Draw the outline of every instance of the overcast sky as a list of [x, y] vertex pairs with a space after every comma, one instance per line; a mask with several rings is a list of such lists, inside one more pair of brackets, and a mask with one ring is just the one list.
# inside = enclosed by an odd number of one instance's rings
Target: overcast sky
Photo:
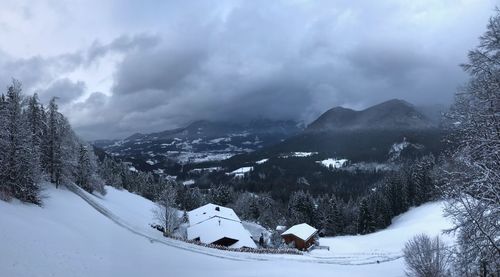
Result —
[[261, 117], [310, 121], [329, 108], [341, 105], [353, 108], [361, 108], [392, 98], [404, 99], [415, 104], [449, 103], [456, 89], [466, 81], [466, 76], [457, 65], [466, 61], [467, 51], [476, 46], [478, 36], [482, 34], [496, 3], [492, 0], [402, 0], [356, 1], [336, 0], [314, 1], [310, 0], [192, 1], [103, 1], [99, 0], [57, 1], [3, 0], [0, 15], [0, 88], [5, 88], [12, 78], [20, 79], [27, 94], [38, 92], [44, 103], [54, 96], [58, 97], [61, 110], [69, 119], [77, 133], [86, 139], [119, 138], [138, 132], [158, 131], [180, 126], [198, 119], [221, 120], [245, 120]]

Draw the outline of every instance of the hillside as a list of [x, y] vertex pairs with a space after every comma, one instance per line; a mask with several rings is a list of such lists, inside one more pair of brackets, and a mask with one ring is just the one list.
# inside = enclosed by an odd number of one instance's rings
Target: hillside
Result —
[[238, 154], [252, 152], [258, 149], [278, 143], [287, 138], [299, 133], [303, 129], [302, 125], [294, 121], [285, 121], [261, 119], [251, 121], [243, 123], [209, 121], [204, 120], [193, 122], [185, 127], [148, 134], [137, 133], [121, 140], [99, 140], [92, 143], [97, 147], [101, 148], [109, 154], [131, 163], [139, 170], [151, 171], [171, 167], [174, 163], [186, 164], [224, 160]]
[[[87, 196], [114, 217], [115, 222], [98, 212], [75, 194], [65, 189], [56, 189], [48, 184], [45, 191], [47, 197], [43, 208], [14, 201], [10, 203], [0, 201], [0, 239], [2, 246], [0, 253], [0, 267], [2, 276], [151, 276], [155, 275], [186, 276], [302, 276], [306, 273], [316, 276], [402, 276], [403, 266], [399, 250], [406, 239], [418, 233], [436, 234], [450, 225], [440, 216], [442, 207], [440, 203], [427, 204], [399, 216], [387, 230], [364, 236], [325, 238], [321, 240], [322, 244], [331, 246], [331, 251], [318, 250], [304, 256], [262, 255], [227, 252], [205, 248], [163, 238], [161, 234], [145, 225], [150, 223], [152, 202], [136, 195], [108, 187], [108, 193], [105, 197]], [[118, 219], [122, 225], [115, 224]]]
[[370, 107], [360, 111], [339, 107], [332, 108], [324, 113], [307, 127], [306, 131], [342, 131], [353, 130], [376, 129], [380, 130], [409, 129], [424, 129], [434, 127], [432, 121], [419, 112], [415, 106], [403, 100], [393, 99]]
[[268, 146], [251, 153], [242, 154], [231, 158], [223, 164], [230, 166], [247, 163], [255, 160], [279, 156], [287, 153], [300, 152], [318, 153], [321, 158], [337, 158], [346, 159], [354, 163], [397, 163], [404, 159], [414, 159], [431, 153], [437, 156], [444, 148], [442, 140], [446, 133], [438, 126], [435, 120], [430, 120], [411, 104], [402, 100], [393, 99], [360, 111], [339, 107], [332, 108], [324, 113], [303, 131], [276, 144]]

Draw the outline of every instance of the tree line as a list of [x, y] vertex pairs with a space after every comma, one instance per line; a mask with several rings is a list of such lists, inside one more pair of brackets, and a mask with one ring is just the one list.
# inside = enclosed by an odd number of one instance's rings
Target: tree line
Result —
[[104, 185], [97, 173], [97, 160], [90, 145], [79, 139], [73, 131], [68, 121], [58, 110], [58, 106], [54, 97], [46, 107], [40, 103], [37, 93], [30, 96], [25, 96], [22, 91], [22, 86], [19, 81], [13, 80], [4, 93], [0, 95], [0, 198], [5, 199], [16, 198], [22, 201], [42, 205], [41, 183], [45, 181], [52, 183], [57, 187], [68, 182], [73, 182], [90, 192], [97, 190], [104, 194]]

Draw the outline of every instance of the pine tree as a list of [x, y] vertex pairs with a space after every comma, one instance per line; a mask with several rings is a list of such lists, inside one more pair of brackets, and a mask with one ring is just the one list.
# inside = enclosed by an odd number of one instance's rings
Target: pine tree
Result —
[[88, 153], [87, 148], [82, 144], [80, 144], [79, 154], [78, 161], [78, 165], [76, 175], [76, 184], [78, 185], [87, 191], [91, 193], [93, 192], [93, 189], [91, 185], [91, 180], [92, 170]]
[[107, 156], [106, 156], [103, 161], [99, 167], [99, 175], [102, 177], [105, 184], [119, 189], [123, 188], [121, 176], [120, 178], [120, 166], [112, 159]]
[[329, 236], [334, 236], [342, 233], [343, 229], [343, 224], [344, 220], [340, 210], [337, 204], [337, 201], [334, 196], [324, 195], [318, 199], [318, 205], [317, 214], [319, 226], [323, 229], [324, 235]]
[[23, 113], [23, 97], [21, 93], [21, 85], [18, 81], [14, 80], [12, 84], [8, 89], [5, 105], [6, 119], [6, 146], [4, 160], [3, 177], [7, 191], [17, 198], [23, 201], [40, 204], [38, 182], [36, 173], [36, 162], [34, 159], [36, 153], [31, 149], [30, 136], [30, 131], [28, 127], [28, 121], [25, 113]]
[[344, 227], [344, 218], [343, 218], [340, 205], [338, 204], [338, 200], [333, 197], [331, 198], [330, 199], [330, 204], [332, 212], [332, 221], [333, 219], [332, 227], [333, 231], [334, 229], [333, 235], [338, 235], [342, 234]]
[[[79, 150], [79, 146], [81, 142], [76, 135], [72, 129], [68, 121], [62, 114], [58, 113], [58, 119], [59, 125], [57, 129], [59, 130], [59, 135], [58, 139], [59, 141], [58, 160], [56, 164], [59, 167], [56, 167], [57, 179], [59, 183], [70, 182], [75, 182], [75, 173], [77, 170], [78, 164]], [[87, 150], [90, 157], [91, 150], [88, 146]], [[93, 160], [95, 158], [92, 151]], [[93, 174], [95, 171], [93, 168], [92, 170]], [[94, 163], [94, 160], [90, 161]]]
[[369, 209], [368, 204], [366, 198], [361, 201], [358, 218], [358, 233], [361, 234], [367, 234], [373, 232], [375, 229], [375, 224], [372, 216]]
[[3, 93], [0, 96], [0, 131], [0, 148], [0, 199], [7, 200], [12, 197], [12, 193], [10, 189], [6, 184], [7, 176], [6, 174], [8, 146], [8, 137], [7, 132], [3, 131], [7, 129], [7, 102]]
[[36, 177], [36, 181], [41, 178], [42, 170], [41, 166], [42, 160], [41, 150], [43, 137], [44, 134], [43, 129], [44, 131], [43, 113], [42, 115], [43, 108], [39, 102], [37, 93], [28, 98], [28, 106], [25, 113], [26, 113], [27, 120], [29, 131], [30, 149], [32, 153], [32, 162], [33, 173]]
[[432, 178], [431, 177], [431, 171], [435, 163], [434, 156], [430, 155], [431, 156], [426, 156], [417, 161], [413, 168], [411, 177], [413, 183], [415, 187], [415, 194], [414, 205], [420, 205], [432, 199], [433, 195], [435, 194], [435, 190]]
[[315, 225], [316, 213], [315, 203], [313, 199], [309, 192], [299, 191], [295, 191], [291, 196], [288, 205], [289, 224], [291, 225], [303, 223], [306, 223], [310, 225]]
[[44, 149], [45, 162], [44, 166], [49, 176], [50, 181], [56, 185], [56, 189], [58, 187], [61, 181], [62, 171], [62, 166], [61, 143], [62, 140], [61, 135], [61, 124], [58, 109], [56, 102], [56, 98], [52, 98], [49, 104], [47, 114], [47, 126], [46, 135], [44, 136], [43, 151]]
[[59, 113], [54, 98], [50, 101], [47, 112], [40, 103], [36, 94], [26, 98], [22, 95], [21, 83], [14, 80], [7, 90], [7, 94], [0, 97], [0, 154], [0, 198], [5, 199], [15, 197], [23, 201], [41, 204], [39, 194], [40, 188], [39, 184], [43, 176], [47, 175], [50, 181], [58, 185], [64, 182], [76, 182], [89, 191], [97, 190], [104, 194], [104, 187], [97, 173], [96, 158], [91, 148], [81, 146], [79, 140], [65, 117]]
[[381, 229], [385, 228], [391, 223], [391, 219], [393, 215], [388, 204], [386, 199], [382, 193], [378, 192], [377, 193], [373, 195], [370, 199], [373, 204], [373, 212], [372, 212], [374, 219], [376, 229]]
[[226, 185], [219, 185], [217, 186], [212, 186], [210, 187], [209, 196], [210, 201], [214, 204], [225, 206], [233, 201], [233, 192], [232, 188]]

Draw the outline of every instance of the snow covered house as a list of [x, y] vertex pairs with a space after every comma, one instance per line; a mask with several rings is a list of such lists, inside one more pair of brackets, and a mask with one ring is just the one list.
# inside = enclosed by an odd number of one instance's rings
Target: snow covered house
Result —
[[287, 245], [293, 243], [296, 248], [300, 250], [304, 250], [308, 249], [312, 245], [313, 245], [315, 241], [315, 237], [318, 232], [318, 230], [311, 226], [305, 223], [295, 225], [290, 228], [281, 234], [281, 236], [284, 240]]
[[203, 206], [188, 212], [189, 226], [187, 229], [187, 238], [190, 240], [198, 240], [203, 243], [220, 245], [235, 248], [240, 248], [244, 247], [249, 248], [257, 248], [249, 233], [244, 227], [239, 218], [232, 209], [209, 203]]

